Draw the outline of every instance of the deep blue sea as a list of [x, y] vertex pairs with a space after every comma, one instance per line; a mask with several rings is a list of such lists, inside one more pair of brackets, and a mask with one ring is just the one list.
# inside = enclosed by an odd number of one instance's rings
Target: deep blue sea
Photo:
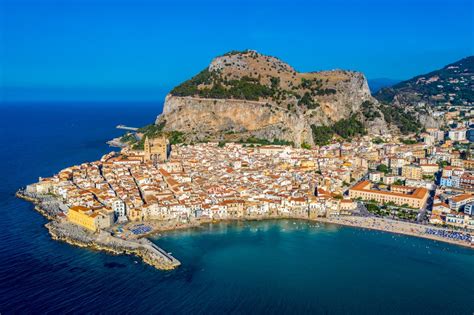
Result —
[[122, 133], [114, 127], [121, 123], [137, 127], [150, 123], [161, 110], [161, 104], [144, 103], [112, 104], [45, 103], [0, 105], [0, 191], [0, 314], [19, 313], [84, 313], [204, 313], [208, 314], [245, 313], [320, 313], [339, 314], [353, 313], [376, 314], [474, 314], [474, 251], [459, 247], [415, 238], [359, 229], [294, 221], [275, 221], [210, 225], [191, 230], [170, 232], [152, 240], [175, 255], [183, 264], [175, 271], [158, 271], [133, 257], [111, 255], [79, 248], [51, 240], [44, 226], [46, 220], [33, 210], [32, 205], [13, 196], [19, 187], [36, 181], [39, 176], [49, 176], [69, 165], [95, 160], [111, 149], [104, 142]]

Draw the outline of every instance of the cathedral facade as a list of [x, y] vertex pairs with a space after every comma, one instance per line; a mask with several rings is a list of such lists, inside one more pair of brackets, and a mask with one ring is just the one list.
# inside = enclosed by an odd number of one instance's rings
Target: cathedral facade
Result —
[[150, 139], [146, 136], [144, 143], [144, 160], [146, 161], [159, 162], [163, 162], [167, 160], [168, 156], [169, 148], [169, 144], [168, 139], [164, 136], [160, 136], [155, 138]]

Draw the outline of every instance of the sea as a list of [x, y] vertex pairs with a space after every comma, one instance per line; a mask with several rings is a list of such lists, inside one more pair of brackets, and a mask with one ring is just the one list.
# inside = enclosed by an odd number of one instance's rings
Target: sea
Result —
[[96, 160], [111, 150], [106, 141], [123, 133], [114, 127], [119, 124], [141, 126], [151, 123], [162, 108], [161, 103], [26, 103], [0, 104], [0, 135], [3, 142], [0, 146], [0, 314], [56, 313], [157, 314], [306, 314], [474, 314], [474, 250], [423, 239], [355, 228], [292, 220], [209, 224], [198, 228], [169, 232], [154, 236], [151, 240], [179, 259], [183, 265], [174, 271], [159, 271], [132, 256], [117, 256], [72, 246], [51, 239], [44, 225], [47, 221], [27, 202], [14, 197], [16, 190], [71, 165]]

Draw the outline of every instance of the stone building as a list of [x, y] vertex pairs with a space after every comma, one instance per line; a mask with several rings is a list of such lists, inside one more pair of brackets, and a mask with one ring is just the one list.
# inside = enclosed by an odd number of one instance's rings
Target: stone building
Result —
[[169, 142], [165, 136], [160, 136], [155, 138], [150, 139], [147, 137], [145, 138], [144, 147], [144, 160], [147, 161], [159, 162], [163, 162], [167, 160], [168, 154]]
[[429, 191], [425, 188], [419, 188], [404, 186], [399, 186], [391, 185], [391, 191], [383, 191], [372, 189], [372, 183], [366, 180], [358, 183], [349, 190], [349, 195], [351, 199], [355, 199], [359, 198], [363, 200], [373, 200], [379, 203], [393, 203], [400, 206], [406, 205], [409, 207], [420, 209], [424, 207], [429, 196]]

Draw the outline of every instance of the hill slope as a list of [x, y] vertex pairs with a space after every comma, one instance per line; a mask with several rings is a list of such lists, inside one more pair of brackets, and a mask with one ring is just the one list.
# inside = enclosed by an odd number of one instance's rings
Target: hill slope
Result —
[[406, 105], [422, 102], [432, 106], [449, 104], [450, 105], [474, 105], [474, 56], [470, 56], [454, 63], [448, 65], [441, 69], [422, 75], [417, 76], [409, 80], [403, 81], [391, 87], [382, 89], [374, 95], [379, 101], [386, 102], [391, 102], [395, 101]]
[[438, 118], [434, 118], [433, 112], [440, 107], [447, 106], [469, 106], [474, 105], [474, 56], [470, 56], [454, 63], [448, 65], [438, 70], [403, 81], [391, 87], [382, 89], [373, 96], [383, 104], [389, 104], [391, 108], [398, 108], [403, 110], [406, 114], [414, 117], [418, 120], [426, 127], [439, 127], [443, 122]]
[[303, 143], [312, 144], [316, 142], [313, 136], [314, 126], [332, 126], [337, 122], [345, 122], [355, 125], [353, 130], [360, 130], [359, 123], [369, 128], [371, 132], [378, 133], [385, 132], [387, 128], [378, 107], [378, 102], [372, 97], [364, 75], [357, 72], [339, 70], [303, 73], [297, 72], [289, 65], [274, 57], [266, 56], [249, 50], [241, 52], [231, 52], [215, 58], [207, 68], [189, 80], [174, 88], [166, 97], [163, 114], [158, 117], [156, 123], [164, 126], [164, 131], [176, 130], [185, 133], [191, 141], [208, 140], [224, 140], [235, 141], [251, 137], [272, 140], [279, 139], [289, 141], [298, 145]]

